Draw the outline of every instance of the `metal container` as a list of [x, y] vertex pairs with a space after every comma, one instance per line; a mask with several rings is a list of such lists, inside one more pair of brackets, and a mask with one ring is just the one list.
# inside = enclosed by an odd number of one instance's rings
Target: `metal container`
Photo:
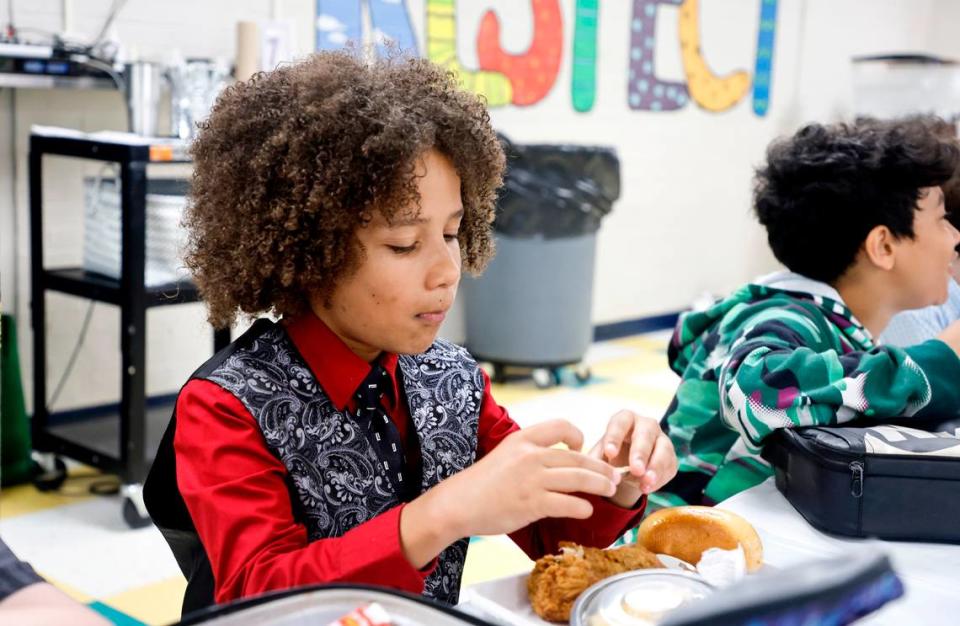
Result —
[[207, 59], [190, 59], [170, 66], [166, 75], [170, 83], [171, 97], [171, 134], [182, 139], [193, 139], [197, 130], [197, 124], [208, 116], [219, 93], [226, 84], [229, 74], [229, 69], [219, 62]]
[[573, 606], [570, 621], [570, 626], [652, 626], [658, 623], [667, 612], [703, 598], [712, 593], [716, 589], [698, 575], [682, 571], [665, 569], [648, 569], [629, 572], [602, 580], [584, 591]]
[[158, 131], [160, 103], [165, 91], [163, 82], [163, 69], [159, 64], [147, 62], [135, 62], [126, 65], [124, 73], [129, 124], [129, 131], [144, 136], [156, 136]]

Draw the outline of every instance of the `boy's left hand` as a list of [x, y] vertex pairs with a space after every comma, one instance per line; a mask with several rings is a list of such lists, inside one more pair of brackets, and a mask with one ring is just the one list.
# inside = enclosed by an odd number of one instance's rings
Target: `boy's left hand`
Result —
[[677, 459], [671, 440], [663, 433], [656, 419], [641, 416], [629, 410], [624, 410], [617, 413], [610, 419], [603, 437], [589, 452], [591, 456], [604, 460], [616, 467], [629, 466], [629, 472], [620, 483], [616, 494], [610, 498], [615, 504], [632, 508], [642, 495], [654, 492], [673, 478], [677, 471]]

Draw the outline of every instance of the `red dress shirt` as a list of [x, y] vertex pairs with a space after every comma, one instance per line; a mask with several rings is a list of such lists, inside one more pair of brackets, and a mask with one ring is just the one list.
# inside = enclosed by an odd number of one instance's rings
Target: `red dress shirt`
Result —
[[[211, 564], [215, 582], [215, 600], [219, 603], [283, 588], [334, 581], [381, 585], [419, 594], [437, 562], [420, 571], [404, 557], [399, 534], [402, 503], [336, 538], [308, 541], [306, 528], [294, 520], [284, 464], [268, 449], [257, 422], [236, 397], [211, 381], [194, 380], [185, 385], [178, 398], [174, 446], [178, 485]], [[337, 410], [354, 410], [354, 392], [370, 371], [370, 364], [356, 355], [317, 317], [309, 313], [286, 323], [287, 333]], [[544, 519], [509, 535], [533, 560], [556, 549], [560, 540], [605, 547], [641, 519], [645, 498], [634, 509], [624, 509], [602, 498], [587, 496], [595, 508], [590, 520]], [[485, 388], [479, 416], [477, 460], [483, 457], [519, 427], [492, 398], [489, 380], [484, 374]], [[398, 394], [384, 403], [404, 442], [413, 433], [408, 408]], [[397, 354], [383, 354], [380, 359], [396, 387]], [[408, 463], [419, 462], [418, 455], [408, 455]]]

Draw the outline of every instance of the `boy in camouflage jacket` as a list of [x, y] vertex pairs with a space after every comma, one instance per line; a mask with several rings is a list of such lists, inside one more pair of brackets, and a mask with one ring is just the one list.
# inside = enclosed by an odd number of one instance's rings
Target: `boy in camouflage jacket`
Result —
[[772, 144], [756, 177], [754, 209], [777, 259], [789, 269], [746, 285], [708, 309], [681, 315], [669, 347], [669, 363], [683, 379], [661, 424], [676, 447], [680, 473], [650, 500], [651, 507], [717, 503], [770, 477], [773, 469], [758, 455], [765, 438], [778, 428], [843, 423], [859, 417], [874, 419], [955, 415], [960, 409], [960, 326], [953, 324], [936, 339], [904, 349], [879, 344], [876, 340], [891, 317], [900, 311], [944, 302], [960, 235], [946, 218], [941, 186], [952, 177], [960, 161], [957, 146], [902, 121], [867, 125], [806, 126], [792, 137]]

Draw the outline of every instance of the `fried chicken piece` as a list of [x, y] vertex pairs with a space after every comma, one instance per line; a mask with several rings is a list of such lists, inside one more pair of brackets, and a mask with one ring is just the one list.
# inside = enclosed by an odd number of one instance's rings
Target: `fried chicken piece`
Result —
[[665, 567], [654, 554], [640, 545], [632, 544], [609, 550], [588, 547], [569, 542], [560, 542], [560, 555], [547, 555], [537, 560], [528, 581], [528, 593], [533, 610], [543, 619], [554, 622], [565, 622], [569, 620], [572, 607], [578, 596], [591, 585], [605, 578], [631, 570]]

